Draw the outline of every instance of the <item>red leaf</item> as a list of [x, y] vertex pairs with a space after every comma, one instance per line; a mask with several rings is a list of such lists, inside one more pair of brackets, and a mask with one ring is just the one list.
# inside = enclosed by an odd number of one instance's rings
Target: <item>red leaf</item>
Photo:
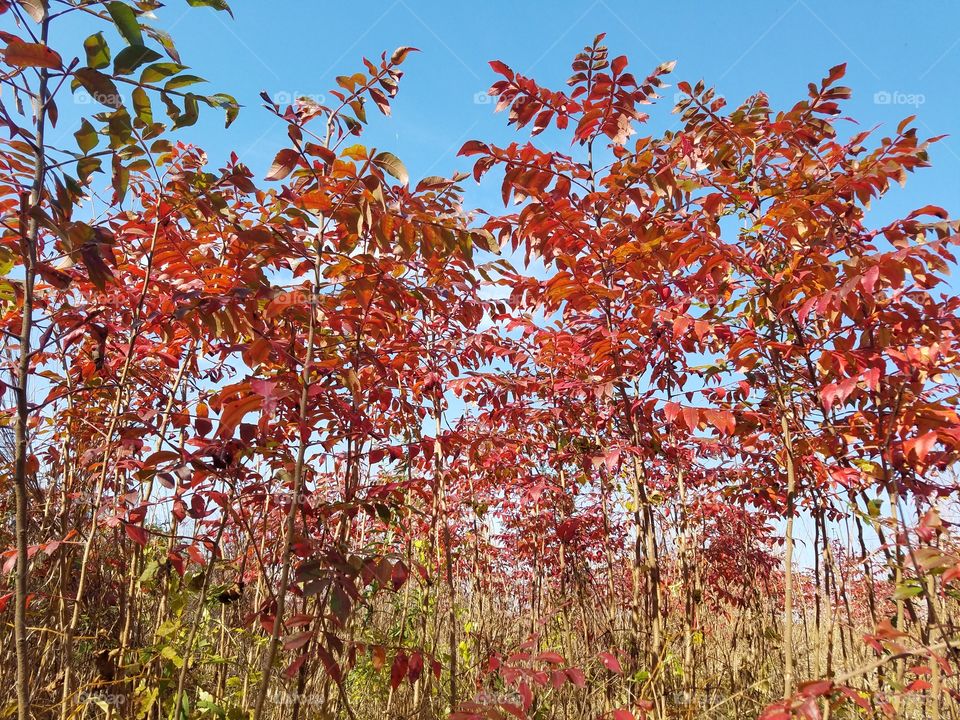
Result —
[[860, 278], [860, 283], [865, 293], [872, 294], [879, 276], [880, 272], [879, 266], [875, 265], [866, 271]]
[[284, 670], [284, 674], [289, 680], [296, 676], [300, 668], [307, 659], [307, 655], [300, 655]]
[[577, 518], [568, 518], [560, 523], [557, 529], [557, 535], [561, 542], [568, 543], [572, 541], [576, 536], [582, 522]]
[[124, 528], [126, 533], [129, 538], [141, 546], [146, 546], [148, 541], [148, 534], [146, 530], [140, 526], [128, 523], [124, 523]]
[[331, 653], [324, 647], [318, 643], [315, 648], [316, 653], [321, 660], [327, 673], [337, 682], [342, 681], [342, 672], [340, 667]]
[[570, 668], [566, 670], [567, 678], [577, 687], [582, 689], [586, 687], [586, 679], [584, 673], [578, 668]]
[[284, 640], [283, 646], [285, 650], [293, 650], [301, 648], [305, 645], [313, 638], [313, 631], [305, 631], [290, 636]]
[[278, 152], [265, 178], [267, 180], [281, 180], [287, 177], [295, 168], [301, 159], [298, 152], [289, 148], [285, 148]]
[[799, 693], [806, 697], [819, 697], [827, 694], [831, 692], [833, 688], [833, 682], [829, 680], [820, 680], [800, 684], [798, 688]]
[[399, 591], [401, 587], [405, 584], [409, 576], [409, 571], [405, 564], [401, 561], [397, 561], [394, 565], [391, 571], [391, 580], [394, 591]]
[[807, 718], [807, 720], [821, 720], [822, 715], [821, 715], [818, 703], [816, 698], [810, 697], [802, 702], [800, 706], [794, 709], [794, 714], [798, 713], [802, 717]]
[[46, 282], [59, 289], [63, 289], [69, 286], [73, 279], [69, 274], [53, 267], [46, 263], [37, 263], [36, 268], [37, 272]]
[[620, 662], [612, 653], [606, 652], [600, 652], [599, 656], [604, 666], [610, 671], [618, 674], [622, 674], [622, 668]]
[[402, 650], [397, 653], [394, 659], [391, 669], [391, 676], [390, 683], [392, 688], [396, 690], [406, 676], [408, 671], [408, 659], [406, 654]]
[[537, 659], [542, 662], [546, 662], [556, 664], [562, 664], [565, 662], [563, 657], [560, 654], [550, 651], [549, 651], [538, 654]]
[[421, 676], [424, 665], [423, 657], [420, 652], [415, 652], [409, 657], [407, 674], [411, 683], [416, 682]]
[[529, 685], [526, 681], [522, 681], [519, 686], [518, 690], [522, 701], [522, 706], [525, 711], [528, 711], [532, 705], [533, 701], [533, 694]]
[[485, 153], [489, 151], [489, 147], [484, 143], [474, 140], [465, 142], [458, 152], [458, 156], [470, 156]]
[[514, 75], [513, 71], [504, 63], [502, 61], [494, 60], [489, 62], [490, 66], [495, 72], [508, 78], [509, 79], [513, 79]]

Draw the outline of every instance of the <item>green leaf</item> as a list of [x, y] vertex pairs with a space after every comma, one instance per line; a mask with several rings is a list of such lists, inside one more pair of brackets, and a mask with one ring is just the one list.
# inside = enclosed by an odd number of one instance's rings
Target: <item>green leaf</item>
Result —
[[213, 696], [208, 692], [200, 688], [197, 693], [197, 698], [196, 707], [199, 709], [212, 711], [213, 715], [222, 717], [224, 713], [223, 709], [217, 704]]
[[159, 693], [159, 688], [155, 686], [147, 689], [139, 689], [137, 694], [138, 700], [137, 720], [141, 720], [147, 717], [158, 699]]
[[225, 127], [229, 128], [239, 114], [240, 106], [236, 99], [231, 95], [224, 93], [219, 93], [209, 96], [205, 96], [202, 98], [210, 107], [223, 108], [225, 111], [226, 120]]
[[184, 101], [184, 112], [174, 121], [174, 129], [178, 128], [187, 127], [195, 124], [199, 116], [198, 96], [191, 94], [187, 94]]
[[923, 588], [915, 581], [909, 581], [897, 586], [894, 591], [893, 596], [895, 600], [905, 600], [919, 595], [923, 592]]
[[233, 13], [228, 4], [225, 0], [187, 0], [188, 5], [195, 7], [210, 7], [220, 11], [225, 11], [233, 17]]
[[131, 172], [142, 173], [148, 172], [153, 167], [153, 163], [149, 160], [144, 158], [134, 160], [128, 163], [128, 168]]
[[15, 256], [11, 250], [4, 246], [0, 246], [0, 276], [7, 276], [16, 264], [16, 260]]
[[141, 74], [140, 81], [143, 83], [154, 83], [171, 76], [175, 75], [187, 68], [179, 63], [155, 63], [146, 67]]
[[122, 204], [129, 186], [129, 168], [125, 167], [120, 161], [119, 156], [114, 155], [112, 179], [112, 186], [114, 190], [114, 202], [118, 204]]
[[177, 653], [175, 649], [168, 645], [161, 650], [161, 656], [170, 661], [178, 668], [182, 668], [184, 663], [183, 658]]
[[367, 123], [367, 120], [364, 103], [362, 97], [350, 103], [350, 105], [356, 115], [358, 120], [363, 123]]
[[158, 139], [150, 145], [150, 152], [157, 155], [171, 152], [173, 146], [169, 139]]
[[162, 56], [152, 49], [141, 46], [133, 46], [123, 49], [116, 57], [114, 63], [114, 73], [117, 75], [126, 75], [131, 73], [143, 64], [159, 60]]
[[133, 128], [130, 116], [125, 108], [121, 108], [109, 115], [107, 125], [111, 148], [119, 150], [130, 144], [133, 136]]
[[160, 97], [165, 106], [167, 115], [172, 121], [177, 122], [180, 116], [180, 109], [166, 93], [161, 93]]
[[119, 32], [130, 45], [135, 46], [143, 46], [143, 41], [142, 31], [135, 13], [132, 8], [123, 2], [115, 0], [107, 4], [107, 9], [113, 21]]
[[77, 164], [77, 174], [81, 182], [86, 183], [94, 172], [99, 172], [102, 168], [102, 162], [100, 158], [96, 157], [84, 157]]
[[151, 560], [146, 566], [139, 578], [139, 582], [146, 583], [152, 580], [160, 568], [159, 563], [155, 560]]
[[138, 87], [132, 91], [132, 101], [135, 114], [139, 120], [148, 125], [153, 124], [153, 117], [151, 104], [147, 94], [142, 88]]
[[16, 304], [17, 298], [16, 288], [13, 283], [6, 280], [0, 280], [0, 307], [2, 307]]
[[195, 84], [205, 82], [205, 79], [195, 75], [183, 74], [172, 78], [164, 84], [164, 89], [167, 91], [175, 90]]
[[92, 68], [79, 68], [74, 73], [74, 80], [71, 85], [75, 89], [81, 86], [86, 90], [95, 101], [112, 108], [118, 108], [123, 104], [116, 86], [108, 76]]
[[345, 114], [341, 117], [349, 132], [356, 135], [360, 135], [362, 131], [362, 127], [361, 123], [350, 115]]
[[111, 56], [110, 49], [101, 31], [89, 37], [83, 42], [87, 60], [87, 66], [91, 68], [98, 69], [106, 67], [110, 64]]
[[174, 44], [172, 37], [167, 33], [158, 29], [144, 26], [144, 31], [158, 42], [170, 58], [175, 62], [180, 63], [181, 59], [179, 54]]
[[157, 636], [164, 638], [176, 634], [180, 629], [180, 622], [174, 618], [166, 620], [157, 628], [156, 632]]
[[381, 152], [376, 155], [371, 162], [398, 180], [403, 184], [407, 184], [409, 180], [408, 172], [402, 162], [394, 154], [387, 152]]
[[74, 133], [78, 145], [81, 151], [86, 155], [91, 150], [96, 147], [99, 141], [99, 136], [92, 124], [86, 119], [81, 119], [81, 129]]

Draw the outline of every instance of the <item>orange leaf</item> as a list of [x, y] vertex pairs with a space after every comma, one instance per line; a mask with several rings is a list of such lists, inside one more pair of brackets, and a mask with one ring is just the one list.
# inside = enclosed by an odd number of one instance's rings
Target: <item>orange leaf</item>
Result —
[[261, 406], [263, 400], [262, 396], [256, 394], [252, 394], [224, 404], [220, 419], [220, 424], [218, 430], [218, 436], [222, 438], [227, 438], [232, 437], [237, 426], [246, 414], [255, 410]]
[[4, 57], [7, 63], [19, 67], [35, 67], [53, 69], [58, 69], [62, 67], [62, 60], [59, 54], [44, 44], [36, 43], [27, 43], [15, 38], [9, 43], [4, 52]]
[[681, 411], [681, 407], [677, 404], [672, 402], [667, 402], [664, 407], [663, 411], [665, 417], [668, 422], [672, 423]]
[[904, 442], [904, 449], [906, 454], [913, 454], [918, 461], [922, 463], [937, 441], [937, 432], [931, 431], [920, 436]]

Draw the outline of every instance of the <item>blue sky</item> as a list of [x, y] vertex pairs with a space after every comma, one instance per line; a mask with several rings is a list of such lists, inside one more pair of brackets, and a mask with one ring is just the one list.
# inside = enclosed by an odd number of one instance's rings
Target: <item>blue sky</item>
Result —
[[[768, 93], [775, 107], [788, 106], [805, 95], [807, 82], [817, 82], [833, 64], [848, 62], [847, 84], [855, 90], [846, 112], [866, 128], [879, 124], [882, 132], [892, 132], [900, 118], [916, 113], [921, 135], [951, 135], [932, 149], [933, 168], [921, 172], [878, 210], [878, 221], [928, 203], [944, 205], [953, 214], [960, 214], [960, 108], [955, 89], [960, 70], [960, 4], [949, 0], [924, 3], [808, 0], [723, 3], [658, 3], [623, 0], [442, 2], [435, 0], [368, 0], [363, 3], [280, 0], [232, 0], [235, 18], [174, 0], [158, 13], [158, 25], [172, 31], [185, 62], [210, 81], [211, 89], [233, 93], [246, 108], [227, 134], [211, 111], [188, 136], [219, 162], [232, 148], [260, 174], [286, 139], [284, 127], [261, 108], [258, 93], [324, 95], [334, 84], [334, 77], [360, 68], [360, 56], [375, 57], [400, 45], [414, 45], [423, 51], [408, 58], [392, 118], [375, 118], [365, 142], [400, 155], [414, 178], [470, 168], [467, 160], [454, 155], [467, 138], [506, 143], [516, 135], [490, 105], [477, 101], [495, 78], [486, 61], [497, 58], [551, 86], [564, 87], [572, 55], [602, 31], [613, 55], [627, 54], [637, 75], [668, 59], [678, 61], [673, 80], [704, 80], [733, 104], [760, 89]], [[668, 88], [660, 105], [652, 111], [651, 129], [670, 127], [673, 90]], [[500, 208], [498, 188], [472, 189], [467, 199], [494, 212]]]

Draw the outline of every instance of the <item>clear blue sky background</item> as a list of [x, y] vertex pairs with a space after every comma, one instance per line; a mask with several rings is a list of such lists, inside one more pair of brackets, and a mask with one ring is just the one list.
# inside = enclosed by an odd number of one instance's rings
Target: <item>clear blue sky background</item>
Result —
[[[374, 117], [366, 142], [399, 154], [415, 178], [470, 168], [466, 159], [454, 157], [463, 141], [474, 138], [503, 143], [516, 136], [503, 114], [493, 115], [493, 106], [477, 101], [495, 78], [486, 62], [497, 58], [547, 84], [563, 88], [573, 54], [600, 32], [605, 32], [612, 55], [627, 54], [638, 76], [665, 60], [677, 60], [674, 81], [703, 79], [734, 104], [758, 90], [766, 91], [775, 107], [786, 107], [805, 96], [807, 82], [818, 81], [832, 65], [846, 61], [853, 95], [846, 112], [864, 126], [892, 133], [901, 117], [917, 113], [919, 132], [926, 136], [950, 134], [932, 149], [933, 168], [920, 172], [877, 211], [877, 222], [927, 203], [943, 204], [954, 215], [960, 214], [960, 125], [957, 79], [960, 75], [960, 3], [950, 0], [924, 2], [795, 0], [722, 3], [591, 0], [447, 2], [436, 0], [367, 0], [361, 3], [299, 0], [232, 0], [235, 17], [172, 0], [158, 14], [158, 25], [172, 31], [185, 62], [210, 81], [210, 88], [232, 93], [246, 106], [230, 132], [223, 133], [219, 117], [208, 111], [188, 136], [220, 162], [232, 148], [260, 174], [286, 139], [284, 126], [261, 108], [258, 93], [324, 95], [334, 84], [334, 77], [360, 68], [360, 56], [375, 57], [400, 45], [414, 45], [423, 51], [409, 57], [392, 118]], [[498, 188], [471, 191], [467, 199], [492, 211], [500, 209]], [[653, 112], [652, 128], [666, 128], [677, 119], [670, 115], [674, 89]]]

